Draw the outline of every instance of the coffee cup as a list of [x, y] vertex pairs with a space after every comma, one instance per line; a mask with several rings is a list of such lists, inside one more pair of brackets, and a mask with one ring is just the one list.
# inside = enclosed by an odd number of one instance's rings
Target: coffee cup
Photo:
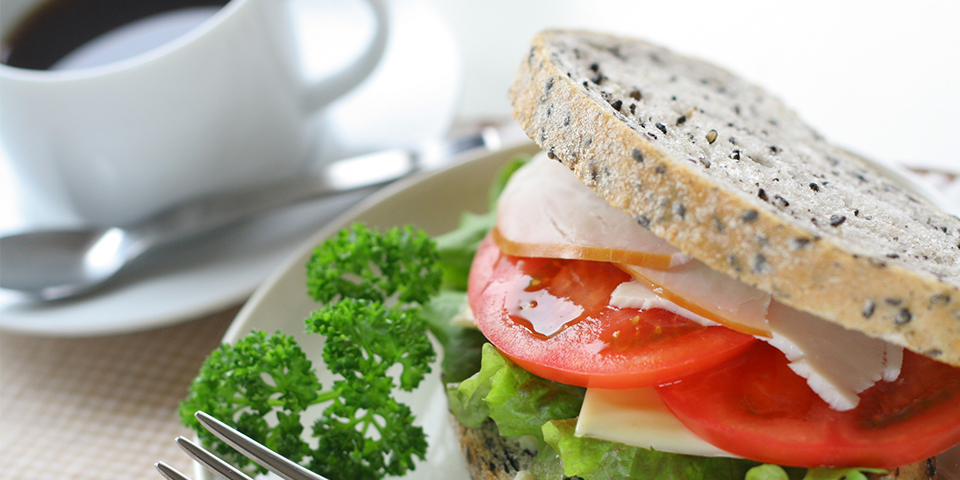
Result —
[[[5, 42], [0, 65], [0, 144], [8, 157], [20, 189], [38, 193], [54, 204], [68, 209], [83, 222], [95, 225], [127, 224], [193, 197], [253, 188], [294, 178], [306, 169], [315, 138], [315, 114], [370, 76], [384, 55], [390, 23], [384, 0], [367, 0], [375, 20], [374, 34], [363, 51], [344, 67], [319, 79], [305, 79], [303, 55], [324, 55], [313, 48], [337, 49], [338, 45], [300, 46], [294, 32], [290, 1], [268, 0], [12, 0], [5, 2], [0, 28]], [[42, 29], [34, 39], [79, 38], [78, 43], [93, 35], [82, 28], [92, 22], [113, 25], [124, 20], [100, 18], [116, 13], [135, 17], [142, 14], [126, 12], [135, 3], [162, 10], [113, 30], [109, 35], [155, 36], [133, 52], [96, 50], [104, 35], [63, 57], [61, 47], [30, 44], [30, 24]], [[83, 14], [78, 26], [56, 22], [58, 8], [75, 8]], [[94, 53], [84, 57], [82, 49], [92, 45]], [[115, 51], [122, 41], [106, 39]], [[143, 32], [164, 31], [160, 36]]]

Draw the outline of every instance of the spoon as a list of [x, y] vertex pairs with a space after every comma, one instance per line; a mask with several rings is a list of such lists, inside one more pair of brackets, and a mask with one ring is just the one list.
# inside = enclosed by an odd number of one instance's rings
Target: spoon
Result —
[[439, 144], [432, 144], [417, 150], [390, 150], [333, 162], [317, 174], [304, 176], [294, 181], [253, 190], [198, 198], [168, 209], [135, 224], [116, 227], [82, 227], [24, 232], [0, 238], [0, 288], [18, 291], [40, 300], [56, 300], [85, 294], [95, 290], [149, 251], [189, 239], [270, 210], [309, 200], [364, 188], [373, 188], [414, 173], [439, 167], [458, 154], [476, 148], [499, 149], [502, 144], [502, 131], [489, 125], [473, 135]]

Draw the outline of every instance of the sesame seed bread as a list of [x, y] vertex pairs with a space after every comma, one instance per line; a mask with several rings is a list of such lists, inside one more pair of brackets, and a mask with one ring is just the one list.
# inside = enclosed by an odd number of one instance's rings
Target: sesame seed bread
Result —
[[960, 220], [885, 178], [861, 158], [828, 142], [773, 96], [724, 70], [637, 40], [577, 31], [547, 31], [537, 36], [516, 77], [510, 93], [518, 122], [533, 140], [617, 208], [625, 210], [653, 232], [713, 268], [768, 292], [780, 302], [950, 364], [960, 366]]
[[497, 427], [493, 420], [488, 418], [479, 428], [469, 428], [459, 423], [457, 419], [451, 415], [451, 425], [453, 425], [472, 480], [514, 480], [520, 472], [528, 470], [533, 463], [537, 453], [536, 448], [531, 449], [518, 442], [509, 439], [500, 435]]

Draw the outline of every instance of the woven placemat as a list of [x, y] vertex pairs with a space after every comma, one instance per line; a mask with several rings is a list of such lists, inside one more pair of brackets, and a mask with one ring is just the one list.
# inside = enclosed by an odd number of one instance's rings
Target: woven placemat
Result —
[[176, 409], [206, 355], [216, 347], [238, 310], [233, 308], [201, 319], [146, 332], [91, 338], [46, 338], [0, 333], [0, 477], [12, 480], [63, 480], [160, 479], [152, 464], [161, 459], [192, 477], [192, 463], [173, 442], [176, 436], [190, 434], [180, 423]]

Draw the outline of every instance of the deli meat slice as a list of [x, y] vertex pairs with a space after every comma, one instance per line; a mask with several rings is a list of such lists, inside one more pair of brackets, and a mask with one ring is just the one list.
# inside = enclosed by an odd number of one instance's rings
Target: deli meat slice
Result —
[[656, 269], [665, 269], [687, 263], [691, 258], [638, 224], [635, 219], [609, 204], [580, 181], [562, 165], [541, 153], [513, 174], [498, 200], [498, 216], [494, 237], [501, 250], [508, 255], [589, 260], [630, 264]]
[[619, 264], [620, 268], [664, 298], [696, 314], [736, 330], [753, 335], [768, 337], [771, 330], [767, 320], [767, 312], [771, 299], [769, 294], [746, 284], [732, 279], [711, 269], [701, 262], [694, 260], [683, 265], [666, 270], [652, 269], [634, 265]]

